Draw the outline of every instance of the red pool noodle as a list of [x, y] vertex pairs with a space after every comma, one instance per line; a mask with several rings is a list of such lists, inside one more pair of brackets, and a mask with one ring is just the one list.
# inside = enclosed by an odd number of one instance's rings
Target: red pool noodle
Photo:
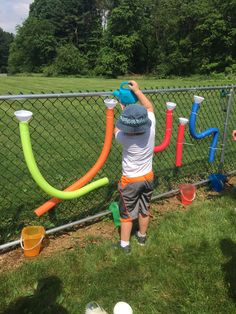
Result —
[[166, 112], [166, 122], [165, 135], [163, 140], [161, 144], [154, 147], [154, 153], [160, 152], [162, 151], [169, 145], [171, 137], [172, 131], [172, 127], [173, 113], [173, 109], [167, 109]]
[[183, 143], [185, 127], [185, 124], [179, 124], [178, 131], [176, 146], [176, 166], [179, 167], [182, 165], [182, 157]]

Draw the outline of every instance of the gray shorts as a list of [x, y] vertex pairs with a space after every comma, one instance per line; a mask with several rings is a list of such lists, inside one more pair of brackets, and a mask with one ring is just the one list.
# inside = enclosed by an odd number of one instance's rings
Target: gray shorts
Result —
[[118, 186], [118, 189], [120, 193], [119, 205], [121, 221], [131, 221], [138, 218], [139, 214], [148, 215], [150, 214], [149, 209], [150, 211], [150, 206], [151, 198], [153, 191], [153, 180], [142, 180], [144, 181], [131, 182], [126, 184], [125, 186], [120, 182]]

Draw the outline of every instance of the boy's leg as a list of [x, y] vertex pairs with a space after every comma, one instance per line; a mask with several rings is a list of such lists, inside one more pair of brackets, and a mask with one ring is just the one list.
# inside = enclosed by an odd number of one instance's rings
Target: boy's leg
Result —
[[146, 242], [147, 238], [147, 237], [146, 233], [148, 228], [150, 216], [142, 213], [140, 213], [139, 216], [139, 231], [136, 232], [136, 238], [138, 242], [138, 244], [144, 246]]
[[130, 241], [130, 237], [132, 229], [133, 222], [132, 221], [122, 222], [121, 220], [121, 233], [120, 235], [121, 241], [126, 241], [126, 242]]
[[140, 206], [139, 211], [140, 209], [139, 216], [139, 230], [136, 234], [136, 237], [140, 245], [145, 245], [147, 238], [147, 237], [146, 233], [149, 225], [150, 215], [150, 206], [151, 198], [153, 190], [153, 182], [154, 181], [150, 180], [144, 182], [144, 187], [143, 192], [140, 197]]
[[145, 215], [141, 213], [139, 213], [139, 232], [143, 235], [145, 235], [148, 228], [150, 217], [149, 215]]

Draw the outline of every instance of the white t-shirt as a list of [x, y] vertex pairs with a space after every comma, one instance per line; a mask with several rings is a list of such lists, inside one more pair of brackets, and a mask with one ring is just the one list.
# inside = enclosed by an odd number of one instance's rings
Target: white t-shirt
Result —
[[129, 177], [135, 177], [142, 176], [152, 171], [152, 165], [153, 153], [155, 141], [155, 133], [156, 123], [155, 116], [153, 112], [148, 111], [148, 117], [152, 123], [150, 128], [144, 133], [136, 135], [128, 134], [121, 131], [116, 132], [115, 137], [117, 141], [121, 144], [123, 148], [122, 157], [122, 175]]

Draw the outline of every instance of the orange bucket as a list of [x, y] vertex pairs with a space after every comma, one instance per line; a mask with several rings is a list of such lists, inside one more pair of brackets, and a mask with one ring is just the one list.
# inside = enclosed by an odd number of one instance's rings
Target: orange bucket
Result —
[[196, 193], [196, 187], [194, 185], [190, 184], [184, 184], [180, 185], [181, 202], [183, 205], [187, 205], [191, 204], [194, 199], [195, 199]]
[[29, 227], [24, 227], [22, 230], [20, 242], [21, 246], [24, 251], [24, 255], [28, 257], [33, 257], [38, 255], [40, 251], [42, 241], [45, 235], [45, 231], [44, 227], [40, 226], [27, 226]]

